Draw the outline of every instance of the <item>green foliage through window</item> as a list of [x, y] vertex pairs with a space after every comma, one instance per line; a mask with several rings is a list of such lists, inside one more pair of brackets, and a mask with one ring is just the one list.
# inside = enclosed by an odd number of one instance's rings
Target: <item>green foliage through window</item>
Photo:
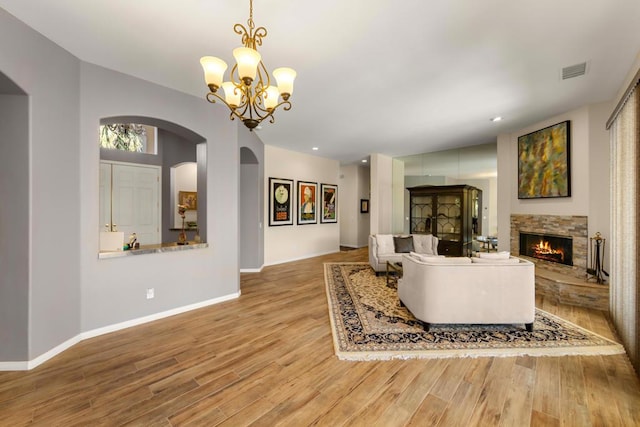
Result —
[[136, 124], [111, 124], [100, 126], [100, 146], [103, 148], [135, 152], [144, 152], [146, 148], [147, 138], [146, 128], [142, 125]]

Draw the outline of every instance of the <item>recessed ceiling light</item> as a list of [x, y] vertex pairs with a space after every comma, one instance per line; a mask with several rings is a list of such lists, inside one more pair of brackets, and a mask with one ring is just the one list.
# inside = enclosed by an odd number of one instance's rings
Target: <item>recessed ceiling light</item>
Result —
[[493, 122], [498, 122], [502, 120], [502, 117], [500, 116], [496, 116], [498, 117], [494, 117], [489, 120]]
[[319, 147], [312, 147], [313, 152], [314, 151], [318, 151], [319, 149]]
[[361, 162], [363, 163], [367, 163], [368, 162], [367, 159], [362, 159]]

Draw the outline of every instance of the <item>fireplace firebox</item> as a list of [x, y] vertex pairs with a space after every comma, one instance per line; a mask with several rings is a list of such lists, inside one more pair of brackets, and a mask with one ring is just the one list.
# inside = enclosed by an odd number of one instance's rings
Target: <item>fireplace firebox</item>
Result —
[[553, 262], [571, 266], [573, 265], [573, 241], [572, 237], [543, 234], [528, 233], [520, 232], [520, 255], [526, 256], [550, 262]]

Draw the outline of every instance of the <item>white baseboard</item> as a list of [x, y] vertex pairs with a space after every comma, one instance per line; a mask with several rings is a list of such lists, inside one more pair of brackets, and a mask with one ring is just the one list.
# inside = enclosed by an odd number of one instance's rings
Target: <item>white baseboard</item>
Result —
[[83, 340], [139, 325], [186, 312], [238, 298], [241, 294], [241, 291], [220, 297], [176, 308], [135, 319], [80, 333], [41, 355], [30, 361], [0, 362], [0, 371], [15, 371], [30, 370], [35, 368]]
[[336, 251], [334, 250], [330, 251], [320, 253], [310, 254], [300, 257], [289, 259], [284, 260], [280, 260], [265, 264], [265, 266], [269, 266], [281, 264], [311, 258], [330, 254], [334, 254], [340, 252], [339, 250]]
[[22, 371], [29, 370], [29, 362], [24, 361], [22, 362], [0, 362], [0, 371]]
[[240, 269], [240, 273], [260, 273], [264, 267], [264, 265], [262, 265], [262, 266], [258, 268], [254, 268]]

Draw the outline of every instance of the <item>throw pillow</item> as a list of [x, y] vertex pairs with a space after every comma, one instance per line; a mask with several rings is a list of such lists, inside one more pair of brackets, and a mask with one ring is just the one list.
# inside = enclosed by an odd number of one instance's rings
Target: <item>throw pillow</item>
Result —
[[414, 249], [413, 243], [413, 239], [411, 236], [407, 237], [400, 237], [394, 236], [394, 244], [396, 253], [411, 253]]
[[377, 254], [378, 256], [390, 254], [393, 254], [395, 250], [393, 239], [393, 236], [390, 234], [378, 234], [375, 240], [377, 244]]
[[434, 253], [434, 246], [437, 248], [437, 241], [435, 245], [434, 244], [434, 236], [430, 234], [423, 235], [419, 234], [413, 234], [414, 245], [414, 249], [417, 253], [426, 254], [433, 254], [437, 253], [437, 249]]

